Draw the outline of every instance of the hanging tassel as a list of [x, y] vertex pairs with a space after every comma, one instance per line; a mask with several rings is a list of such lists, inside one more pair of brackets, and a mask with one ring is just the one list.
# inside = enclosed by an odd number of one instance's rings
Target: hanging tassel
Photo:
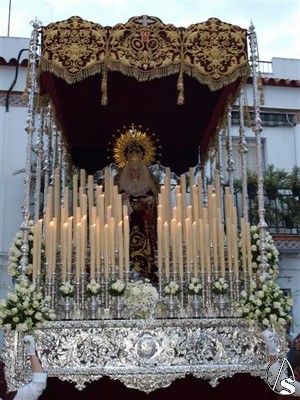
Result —
[[108, 101], [107, 94], [107, 69], [105, 68], [104, 67], [102, 75], [101, 88], [101, 105], [105, 106], [105, 104], [106, 106]]
[[178, 92], [177, 104], [179, 105], [183, 105], [185, 100], [184, 95], [184, 85], [183, 76], [183, 72], [182, 67], [180, 70], [178, 79], [177, 84], [177, 89], [179, 93]]

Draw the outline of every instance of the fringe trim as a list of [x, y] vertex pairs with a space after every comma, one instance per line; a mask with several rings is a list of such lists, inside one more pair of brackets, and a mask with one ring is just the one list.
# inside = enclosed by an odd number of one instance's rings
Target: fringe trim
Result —
[[202, 84], [207, 85], [211, 91], [216, 91], [231, 83], [239, 77], [244, 77], [246, 80], [250, 75], [250, 66], [247, 64], [243, 66], [238, 66], [231, 74], [223, 76], [218, 80], [214, 80], [209, 74], [202, 74], [195, 68], [180, 63], [171, 65], [167, 67], [159, 68], [152, 71], [142, 71], [133, 66], [124, 65], [119, 62], [112, 62], [95, 64], [91, 67], [84, 69], [73, 75], [68, 72], [68, 70], [57, 67], [47, 60], [41, 58], [40, 67], [40, 73], [47, 71], [64, 80], [69, 84], [73, 84], [99, 73], [103, 73], [103, 81], [101, 86], [102, 98], [101, 103], [105, 101], [105, 92], [107, 92], [107, 71], [117, 71], [129, 77], [133, 77], [142, 82], [164, 77], [179, 73], [177, 88], [179, 92], [179, 97], [184, 99], [183, 92], [183, 81], [182, 76], [183, 72], [196, 79]]

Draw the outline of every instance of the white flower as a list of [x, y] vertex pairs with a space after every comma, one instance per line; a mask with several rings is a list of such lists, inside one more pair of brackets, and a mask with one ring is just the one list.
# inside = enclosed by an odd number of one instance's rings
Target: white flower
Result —
[[91, 279], [89, 283], [87, 285], [87, 294], [90, 296], [94, 296], [99, 294], [100, 292], [100, 285], [95, 279]]
[[59, 287], [59, 289], [60, 293], [64, 296], [71, 296], [71, 298], [74, 294], [74, 286], [68, 281], [64, 283]]
[[118, 279], [111, 282], [109, 288], [109, 293], [113, 296], [119, 296], [123, 295], [126, 287], [125, 283], [120, 279]]
[[134, 281], [130, 281], [125, 289], [124, 298], [125, 305], [129, 307], [133, 307], [143, 309], [145, 310], [152, 306], [153, 303], [157, 301], [159, 297], [157, 289], [154, 287], [148, 279], [143, 280], [145, 281], [140, 280]]
[[212, 282], [212, 291], [213, 293], [218, 295], [221, 294], [226, 294], [228, 290], [229, 286], [227, 282], [224, 277], [221, 277]]
[[177, 295], [180, 291], [180, 287], [178, 283], [174, 281], [169, 281], [171, 282], [166, 283], [163, 289], [163, 290], [166, 295]]

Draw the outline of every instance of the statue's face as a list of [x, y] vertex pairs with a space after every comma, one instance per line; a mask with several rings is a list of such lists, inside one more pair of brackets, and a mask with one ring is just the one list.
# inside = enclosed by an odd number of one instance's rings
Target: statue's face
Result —
[[132, 178], [139, 178], [140, 172], [139, 168], [134, 166], [133, 165], [130, 169], [130, 173]]

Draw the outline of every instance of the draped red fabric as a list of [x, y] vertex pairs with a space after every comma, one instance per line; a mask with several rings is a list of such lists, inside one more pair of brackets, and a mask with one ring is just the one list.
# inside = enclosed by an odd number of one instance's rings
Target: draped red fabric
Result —
[[203, 156], [223, 114], [225, 106], [229, 96], [234, 94], [239, 84], [238, 80], [219, 90], [212, 92], [193, 78], [184, 76], [185, 102], [182, 106], [177, 104], [176, 82], [178, 77], [174, 75], [146, 82], [139, 82], [134, 78], [125, 76], [118, 72], [110, 72], [108, 76], [108, 103], [105, 107], [101, 105], [99, 91], [101, 76], [96, 75], [71, 85], [47, 72], [42, 74], [41, 83], [41, 94], [49, 93], [55, 106], [56, 113], [70, 147], [73, 163], [79, 167], [85, 169], [92, 174], [106, 166], [109, 162], [107, 158], [107, 151], [118, 129], [132, 124], [141, 125], [146, 128], [158, 138], [162, 147], [160, 160], [162, 165], [170, 166], [171, 170], [179, 174], [187, 171], [189, 167], [197, 165], [199, 148]]
[[233, 377], [221, 380], [216, 387], [212, 387], [208, 381], [189, 376], [175, 381], [167, 388], [158, 389], [148, 394], [134, 389], [130, 389], [126, 387], [120, 382], [104, 377], [97, 381], [87, 384], [86, 388], [81, 391], [75, 388], [74, 384], [60, 381], [56, 378], [49, 378], [47, 388], [39, 400], [53, 400], [54, 398], [58, 400], [71, 399], [73, 400], [107, 398], [114, 400], [120, 399], [125, 400], [164, 400], [168, 399], [177, 400], [187, 399], [220, 400], [228, 399], [233, 400], [275, 400], [277, 396], [261, 378], [251, 376], [248, 374], [236, 374]]

